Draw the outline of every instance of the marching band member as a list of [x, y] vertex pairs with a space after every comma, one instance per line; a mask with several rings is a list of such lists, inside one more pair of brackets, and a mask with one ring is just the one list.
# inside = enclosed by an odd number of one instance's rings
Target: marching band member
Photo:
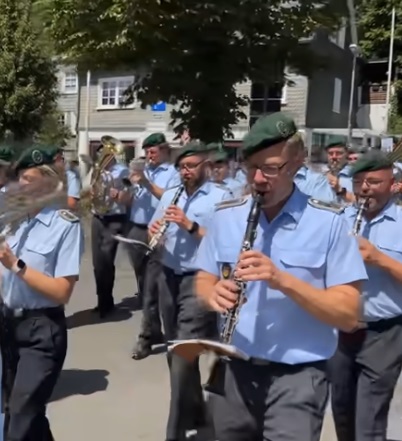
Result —
[[[368, 279], [363, 285], [363, 316], [358, 330], [352, 334], [340, 333], [338, 349], [330, 363], [332, 408], [338, 441], [386, 441], [387, 424], [390, 405], [402, 366], [402, 240], [401, 235], [402, 209], [394, 203], [391, 189], [394, 181], [392, 170], [393, 165], [384, 153], [377, 151], [371, 151], [356, 162], [352, 170], [354, 192], [358, 195], [359, 200], [367, 200], [360, 229], [362, 235], [357, 238], [362, 256], [365, 261]], [[356, 221], [357, 207], [349, 206], [345, 212], [345, 217], [350, 225], [350, 231]]]
[[326, 174], [328, 180], [337, 198], [338, 202], [342, 203], [344, 202], [349, 203], [354, 201], [354, 197], [352, 189], [352, 181], [350, 175], [350, 168], [348, 164], [348, 150], [344, 138], [340, 136], [333, 136], [331, 142], [326, 147], [326, 151], [328, 164]]
[[[2, 320], [9, 331], [7, 336], [2, 336], [1, 346], [3, 361], [3, 399], [5, 403], [5, 440], [20, 441], [34, 440], [41, 441], [53, 440], [46, 415], [46, 406], [61, 372], [67, 349], [67, 329], [64, 311], [64, 306], [69, 300], [79, 275], [79, 268], [83, 250], [83, 234], [78, 218], [69, 211], [61, 210], [57, 205], [45, 208], [39, 212], [30, 213], [28, 217], [0, 249], [0, 256], [2, 283], [1, 289], [4, 303], [1, 307]], [[53, 157], [45, 148], [35, 147], [24, 151], [15, 166], [20, 184], [24, 185], [53, 177], [58, 181], [63, 180], [60, 171], [53, 162]]]
[[[127, 210], [124, 200], [129, 192], [122, 181], [130, 175], [127, 166], [117, 161], [116, 157], [113, 157], [101, 174], [99, 178], [103, 181], [112, 181], [112, 187], [108, 196], [113, 203], [110, 209], [105, 213], [97, 212], [95, 207], [92, 208], [91, 242], [92, 250], [92, 257], [96, 287], [97, 301], [97, 306], [93, 309], [102, 318], [107, 317], [114, 309], [114, 304], [113, 291], [115, 279], [115, 262], [118, 245], [118, 241], [114, 240], [114, 236], [123, 234], [126, 226]], [[104, 146], [100, 146], [97, 153], [100, 155]]]
[[67, 182], [67, 205], [70, 210], [77, 211], [80, 199], [81, 185], [79, 177], [73, 171], [66, 167], [64, 156], [64, 152], [62, 148], [56, 147], [50, 147], [49, 150], [51, 155], [53, 155], [55, 165], [60, 168], [60, 170], [66, 174]]
[[356, 161], [360, 158], [362, 154], [360, 153], [358, 149], [354, 148], [349, 148], [348, 151], [348, 164], [349, 166], [353, 166]]
[[242, 150], [248, 172], [248, 181], [256, 192], [262, 193], [264, 200], [255, 242], [255, 249], [240, 254], [252, 198], [248, 197], [226, 203], [218, 207], [199, 249], [195, 267], [200, 270], [196, 278], [196, 290], [198, 295], [211, 310], [223, 313], [236, 306], [238, 287], [234, 281], [224, 277], [227, 271], [248, 284], [246, 290], [247, 301], [242, 305], [238, 323], [231, 343], [249, 356], [248, 361], [232, 358], [221, 362], [223, 373], [216, 377], [223, 391], [223, 395], [212, 395], [210, 401], [216, 436], [219, 441], [271, 440], [292, 441], [319, 441], [328, 395], [326, 361], [334, 354], [337, 343], [337, 328], [352, 330], [357, 324], [359, 313], [359, 292], [361, 281], [367, 278], [357, 245], [349, 236], [347, 225], [341, 215], [342, 208], [313, 200], [298, 190], [293, 181], [300, 143], [294, 141], [297, 130], [293, 120], [280, 112], [262, 118], [255, 123], [244, 140]]
[[222, 185], [228, 188], [234, 197], [240, 196], [244, 193], [245, 185], [239, 181], [231, 177], [230, 176], [229, 156], [226, 152], [223, 151], [212, 154], [210, 158], [212, 171], [212, 181], [218, 184]]
[[[208, 153], [203, 145], [191, 141], [177, 157], [176, 165], [180, 172], [183, 187], [167, 190], [163, 195], [151, 221], [149, 231], [151, 236], [156, 235], [164, 221], [169, 223], [162, 249], [163, 279], [161, 285], [161, 309], [166, 339], [168, 340], [202, 337], [206, 338], [214, 335], [216, 331], [216, 317], [201, 306], [194, 295], [193, 285], [195, 274], [195, 258], [198, 247], [213, 214], [215, 204], [230, 196], [226, 190], [210, 182], [208, 175]], [[203, 402], [198, 364], [189, 364], [176, 355], [170, 354], [168, 358], [171, 386], [171, 398], [166, 440], [171, 441], [184, 440], [186, 431], [194, 430], [205, 424], [202, 418]], [[178, 191], [180, 195], [176, 205], [170, 205]]]
[[[147, 231], [148, 225], [153, 215], [161, 197], [166, 188], [172, 187], [178, 184], [179, 178], [177, 171], [173, 165], [169, 163], [170, 147], [162, 133], [153, 133], [145, 139], [142, 146], [145, 151], [147, 164], [143, 172], [136, 172], [131, 175], [131, 181], [141, 187], [140, 191], [130, 201], [131, 207], [128, 238], [146, 243], [148, 242]], [[161, 270], [158, 253], [153, 254], [150, 259], [145, 258], [146, 248], [139, 246], [128, 245], [127, 250], [137, 278], [139, 293], [143, 308], [143, 317], [140, 334], [132, 352], [132, 358], [138, 360], [142, 359], [150, 355], [152, 345], [163, 342], [163, 338], [159, 316], [158, 295], [158, 280]]]
[[302, 192], [316, 199], [329, 202], [334, 200], [334, 195], [332, 189], [327, 180], [323, 175], [310, 169], [306, 164], [306, 153], [303, 140], [300, 134], [296, 134], [292, 139], [293, 145], [294, 143], [295, 155], [294, 161], [297, 169], [294, 179], [295, 183]]

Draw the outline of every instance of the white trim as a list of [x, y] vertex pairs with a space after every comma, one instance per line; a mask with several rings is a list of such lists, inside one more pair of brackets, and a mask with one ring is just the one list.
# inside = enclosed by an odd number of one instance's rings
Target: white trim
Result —
[[333, 100], [333, 104], [332, 111], [335, 113], [341, 113], [342, 95], [342, 80], [338, 78], [334, 78]]
[[[61, 92], [63, 95], [67, 95], [78, 94], [78, 74], [74, 71], [64, 71], [66, 72], [62, 72], [61, 81]], [[67, 89], [66, 87], [67, 79], [68, 75], [75, 78], [75, 88], [73, 89]]]
[[[103, 88], [102, 85], [107, 82], [117, 82], [115, 83], [124, 82], [129, 82], [134, 83], [136, 77], [132, 76], [122, 76], [118, 77], [101, 78], [98, 80], [97, 91], [98, 91], [97, 96], [97, 106], [96, 110], [100, 111], [105, 110], [119, 110], [132, 109], [137, 106], [137, 100], [135, 96], [133, 104], [125, 106], [121, 106], [119, 102], [113, 105], [106, 105], [102, 104], [103, 95], [102, 97]], [[118, 100], [120, 91], [118, 84], [115, 91], [116, 94], [115, 99]]]
[[289, 102], [287, 100], [288, 98], [288, 86], [289, 85], [285, 84], [282, 89], [281, 104], [285, 105]]

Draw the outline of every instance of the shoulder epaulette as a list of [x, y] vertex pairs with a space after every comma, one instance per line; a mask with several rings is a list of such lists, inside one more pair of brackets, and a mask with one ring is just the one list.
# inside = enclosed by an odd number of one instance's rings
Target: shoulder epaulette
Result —
[[340, 214], [345, 210], [345, 206], [337, 203], [331, 202], [327, 202], [319, 200], [312, 198], [311, 197], [308, 201], [309, 205], [319, 209], [330, 211], [335, 213]]
[[244, 205], [248, 199], [247, 195], [242, 197], [225, 201], [223, 201], [215, 205], [215, 211], [228, 208]]
[[62, 219], [72, 223], [79, 222], [79, 217], [72, 213], [70, 210], [62, 209], [63, 210], [59, 210], [58, 213]]
[[222, 189], [226, 190], [230, 188], [227, 185], [219, 183], [214, 183], [215, 186], [221, 189]]

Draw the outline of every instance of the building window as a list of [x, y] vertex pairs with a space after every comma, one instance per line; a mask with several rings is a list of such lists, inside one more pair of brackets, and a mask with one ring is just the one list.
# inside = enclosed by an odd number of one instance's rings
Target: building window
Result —
[[335, 78], [334, 81], [334, 85], [333, 106], [333, 112], [338, 113], [342, 112], [341, 111], [341, 107], [342, 89], [342, 82], [339, 78]]
[[[134, 77], [123, 77], [117, 78], [103, 79], [99, 81], [99, 98], [98, 107], [102, 109], [115, 109], [122, 108], [122, 104], [124, 93], [134, 82]], [[131, 108], [134, 107], [134, 104], [127, 106], [123, 106]]]
[[73, 94], [78, 93], [78, 75], [74, 72], [65, 72], [63, 75], [62, 93], [69, 94]]
[[259, 83], [252, 83], [250, 101], [250, 128], [259, 117], [265, 114], [273, 113], [281, 110], [281, 105], [286, 103], [286, 99], [287, 91], [286, 86], [282, 86], [279, 82], [270, 86]]
[[67, 112], [63, 112], [58, 115], [58, 120], [59, 124], [63, 125], [69, 128], [70, 131], [72, 135], [76, 135], [76, 128], [77, 120], [75, 112], [71, 111]]
[[66, 114], [64, 113], [60, 113], [58, 116], [58, 123], [61, 125], [66, 125]]

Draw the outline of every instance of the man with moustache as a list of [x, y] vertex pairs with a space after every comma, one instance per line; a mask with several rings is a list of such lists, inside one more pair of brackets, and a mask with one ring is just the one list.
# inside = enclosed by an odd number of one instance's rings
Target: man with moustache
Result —
[[[384, 153], [379, 151], [371, 151], [358, 160], [351, 171], [353, 179], [353, 189], [359, 201], [366, 200], [360, 231], [357, 239], [369, 279], [363, 283], [362, 315], [360, 324], [353, 333], [341, 332], [337, 351], [329, 364], [332, 390], [332, 409], [337, 435], [339, 441], [378, 441], [387, 439], [387, 424], [390, 405], [402, 366], [402, 239], [401, 235], [402, 215], [402, 208], [395, 204], [392, 193], [393, 177], [393, 165]], [[344, 213], [351, 232], [356, 221], [358, 207], [350, 205]]]
[[217, 440], [224, 441], [268, 440], [273, 441], [319, 441], [328, 395], [328, 384], [326, 374], [326, 361], [335, 353], [337, 342], [337, 327], [349, 331], [357, 326], [359, 314], [359, 288], [366, 275], [357, 245], [349, 236], [347, 224], [341, 215], [342, 208], [311, 199], [299, 191], [293, 180], [297, 166], [299, 143], [294, 141], [297, 131], [294, 121], [286, 115], [280, 112], [262, 118], [255, 123], [243, 142], [242, 150], [249, 183], [254, 191], [262, 194], [263, 205], [257, 228], [254, 249], [239, 255], [252, 203], [252, 195], [219, 205], [199, 249], [195, 266], [199, 271], [196, 277], [196, 291], [199, 298], [211, 310], [223, 314], [237, 306], [239, 292], [233, 276], [246, 283], [245, 297], [231, 343], [246, 355], [247, 361], [229, 356], [218, 361], [215, 390], [222, 393], [211, 395], [210, 402]]
[[[139, 170], [133, 171], [130, 176], [131, 182], [141, 188], [127, 201], [132, 207], [129, 215], [128, 238], [139, 242], [148, 243], [147, 231], [148, 225], [165, 190], [175, 186], [180, 182], [177, 170], [169, 161], [170, 148], [163, 133], [153, 133], [145, 139], [142, 146], [145, 152], [146, 164], [143, 171]], [[136, 360], [143, 359], [150, 355], [152, 345], [164, 342], [159, 314], [158, 298], [159, 294], [158, 281], [161, 270], [158, 252], [154, 253], [147, 259], [146, 254], [146, 247], [130, 244], [127, 248], [131, 264], [136, 274], [139, 296], [143, 309], [143, 318], [140, 332], [132, 352], [132, 358]]]
[[[208, 154], [205, 145], [190, 141], [176, 159], [176, 166], [180, 173], [181, 183], [179, 187], [165, 191], [152, 218], [149, 228], [150, 237], [157, 233], [163, 222], [169, 222], [162, 245], [162, 285], [161, 308], [166, 340], [194, 338], [212, 338], [216, 332], [216, 315], [208, 311], [198, 302], [194, 293], [195, 261], [199, 244], [207, 229], [214, 212], [215, 205], [230, 196], [226, 190], [209, 181], [208, 170]], [[188, 363], [183, 359], [173, 354], [168, 354], [168, 361], [170, 372], [171, 392], [170, 409], [166, 437], [166, 441], [181, 441], [186, 439], [186, 432], [200, 429], [204, 424], [203, 399], [198, 362]], [[175, 205], [170, 204], [177, 194], [181, 195]]]

